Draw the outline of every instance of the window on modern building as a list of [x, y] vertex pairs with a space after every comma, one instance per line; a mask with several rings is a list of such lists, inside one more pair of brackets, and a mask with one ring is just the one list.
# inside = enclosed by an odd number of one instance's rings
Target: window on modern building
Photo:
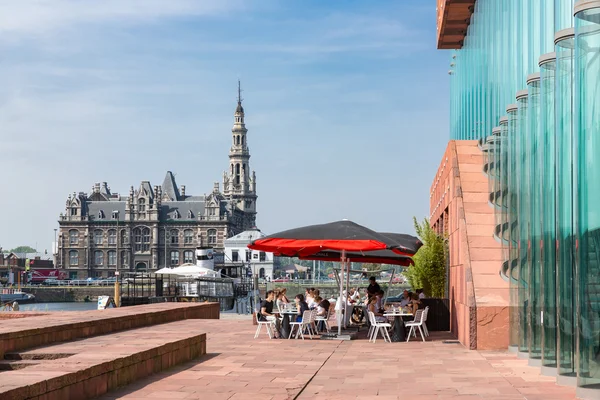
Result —
[[239, 254], [237, 250], [233, 250], [232, 253], [232, 262], [236, 262], [239, 261]]
[[262, 262], [266, 261], [266, 253], [261, 251], [259, 254], [260, 254], [260, 256], [259, 261]]
[[108, 244], [111, 245], [116, 245], [116, 241], [117, 237], [116, 230], [109, 230], [108, 233]]
[[77, 245], [79, 241], [79, 231], [77, 230], [73, 229], [69, 231], [69, 244], [72, 245]]
[[104, 219], [104, 213], [101, 209], [98, 213], [98, 219]]
[[149, 228], [143, 228], [142, 233], [142, 238], [143, 242], [142, 249], [143, 252], [147, 252], [150, 251], [151, 232]]
[[72, 266], [77, 266], [78, 264], [79, 259], [78, 258], [78, 251], [76, 250], [73, 250], [69, 251], [69, 265]]
[[246, 251], [246, 261], [251, 261], [251, 251]]
[[184, 263], [194, 263], [194, 252], [192, 251], [185, 251], [184, 254]]
[[102, 251], [97, 250], [97, 251], [94, 252], [94, 265], [101, 266], [104, 264], [104, 255]]
[[169, 232], [170, 234], [170, 243], [173, 244], [178, 244], [179, 242], [179, 231], [175, 229], [174, 229]]
[[207, 233], [208, 235], [208, 243], [209, 245], [213, 245], [217, 244], [217, 231], [214, 229], [209, 229]]
[[140, 198], [138, 201], [138, 212], [145, 212], [146, 210], [146, 200], [144, 198]]
[[177, 251], [171, 251], [170, 254], [171, 265], [179, 265], [179, 252]]
[[94, 230], [93, 235], [93, 241], [95, 245], [102, 245], [103, 243], [103, 234], [102, 230]]
[[108, 252], [108, 265], [111, 266], [116, 266], [117, 256], [116, 250], [115, 252], [114, 250]]
[[189, 244], [193, 243], [193, 236], [194, 238], [193, 231], [190, 229], [186, 229], [184, 232], [184, 242], [185, 244]]

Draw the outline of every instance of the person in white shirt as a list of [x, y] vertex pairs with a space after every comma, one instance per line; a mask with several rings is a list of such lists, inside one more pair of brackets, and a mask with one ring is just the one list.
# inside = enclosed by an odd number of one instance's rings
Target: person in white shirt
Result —
[[403, 293], [402, 298], [400, 302], [400, 306], [402, 307], [406, 307], [411, 301], [408, 290], [404, 290]]
[[426, 298], [425, 293], [424, 295], [423, 289], [417, 289], [416, 293], [418, 294], [419, 298], [419, 299], [423, 299]]

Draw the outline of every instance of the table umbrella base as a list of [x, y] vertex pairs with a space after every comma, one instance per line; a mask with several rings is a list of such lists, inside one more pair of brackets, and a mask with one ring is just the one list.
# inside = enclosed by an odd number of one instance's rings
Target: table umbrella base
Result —
[[357, 337], [357, 332], [355, 331], [342, 331], [340, 335], [337, 334], [337, 332], [325, 333], [321, 335], [321, 340], [355, 340]]

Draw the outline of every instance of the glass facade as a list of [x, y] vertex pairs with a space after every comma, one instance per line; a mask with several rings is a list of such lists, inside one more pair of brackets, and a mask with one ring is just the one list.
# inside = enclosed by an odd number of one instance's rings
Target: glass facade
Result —
[[455, 140], [478, 140], [485, 153], [485, 170], [489, 178], [490, 201], [495, 213], [494, 235], [503, 245], [503, 262], [498, 266], [501, 276], [509, 282], [510, 310], [509, 345], [533, 359], [540, 360], [542, 366], [555, 369], [559, 376], [575, 377], [579, 389], [600, 389], [600, 0], [477, 0], [466, 36], [461, 49], [453, 51], [450, 67], [451, 90], [450, 137]]

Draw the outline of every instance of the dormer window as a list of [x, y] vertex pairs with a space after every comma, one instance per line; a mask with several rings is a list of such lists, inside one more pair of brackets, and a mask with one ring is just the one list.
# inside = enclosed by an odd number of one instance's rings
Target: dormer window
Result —
[[188, 214], [187, 217], [191, 219], [192, 217], [193, 219], [193, 214], [191, 210], [188, 210]]
[[118, 214], [120, 214], [116, 211], [113, 211], [112, 215], [112, 219], [118, 219]]
[[70, 211], [70, 215], [73, 216], [77, 216], [77, 208], [71, 208]]
[[105, 215], [104, 217], [104, 213], [101, 209], [98, 213], [98, 219], [104, 219]]
[[173, 219], [179, 219], [180, 217], [180, 212], [179, 214], [178, 210], [175, 210], [173, 214]]
[[211, 216], [215, 216], [216, 214], [216, 209], [214, 208], [209, 208], [209, 215]]

